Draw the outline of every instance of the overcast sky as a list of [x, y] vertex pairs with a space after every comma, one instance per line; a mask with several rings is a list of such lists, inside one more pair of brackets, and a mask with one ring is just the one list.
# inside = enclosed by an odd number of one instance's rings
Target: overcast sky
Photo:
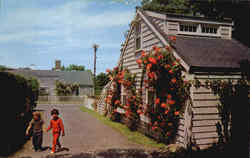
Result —
[[4, 65], [15, 68], [22, 67], [28, 67], [32, 64], [36, 64], [31, 68], [40, 69], [51, 69], [54, 65], [54, 61], [57, 59], [61, 60], [63, 65], [76, 64], [83, 65], [88, 69], [93, 70], [93, 53], [92, 44], [96, 43], [100, 45], [97, 55], [97, 73], [103, 72], [108, 68], [116, 66], [120, 53], [121, 43], [124, 42], [124, 32], [128, 30], [130, 21], [133, 19], [135, 12], [135, 6], [140, 4], [135, 0], [128, 4], [117, 2], [121, 0], [34, 0], [1, 0], [0, 17], [0, 65]]

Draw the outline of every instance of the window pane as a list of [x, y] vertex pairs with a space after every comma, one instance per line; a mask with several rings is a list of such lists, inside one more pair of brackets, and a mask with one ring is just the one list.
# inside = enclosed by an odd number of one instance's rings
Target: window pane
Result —
[[188, 27], [189, 26], [185, 25], [185, 31], [188, 31]]
[[193, 32], [197, 32], [197, 27], [195, 26], [193, 26]]
[[137, 38], [136, 39], [136, 50], [140, 49], [141, 47], [141, 38], [139, 37]]
[[184, 31], [184, 26], [182, 25], [180, 25], [180, 31]]

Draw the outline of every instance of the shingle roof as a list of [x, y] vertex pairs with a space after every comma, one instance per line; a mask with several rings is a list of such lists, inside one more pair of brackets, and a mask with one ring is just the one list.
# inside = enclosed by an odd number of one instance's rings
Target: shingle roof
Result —
[[93, 86], [93, 83], [92, 76], [91, 72], [87, 71], [62, 71], [62, 75], [61, 75], [60, 79], [66, 81], [64, 82], [77, 83], [81, 85], [88, 86]]
[[[246, 59], [250, 61], [250, 49], [234, 39], [228, 40], [230, 39], [213, 38], [205, 37], [185, 36], [177, 35], [175, 44], [174, 45], [176, 51], [181, 57], [190, 67], [190, 71], [238, 71], [239, 67], [239, 61]], [[168, 42], [168, 35], [161, 30], [152, 20], [152, 18], [146, 14], [144, 14], [151, 23], [164, 38]]]
[[201, 38], [189, 37], [177, 36], [176, 42], [175, 44], [175, 48], [177, 52], [187, 63], [188, 64], [193, 67], [208, 68], [214, 69], [215, 68], [220, 69], [218, 68], [227, 69], [237, 69], [240, 67], [239, 62], [242, 60], [246, 59], [250, 60], [250, 55], [249, 48], [246, 47], [237, 41], [233, 39], [229, 40], [217, 38]]
[[46, 78], [53, 78], [64, 81], [70, 83], [77, 83], [81, 85], [88, 86], [93, 86], [93, 82], [91, 72], [85, 71], [60, 71], [42, 70], [28, 70], [17, 69], [9, 71], [12, 72], [25, 76], [29, 77]]

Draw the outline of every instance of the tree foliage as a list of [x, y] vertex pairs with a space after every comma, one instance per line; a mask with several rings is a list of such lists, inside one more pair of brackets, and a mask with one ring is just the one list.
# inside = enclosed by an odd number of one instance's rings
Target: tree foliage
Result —
[[60, 81], [56, 81], [56, 94], [59, 96], [72, 96], [74, 94], [78, 95], [76, 94], [78, 94], [79, 86], [78, 84], [73, 84], [65, 83]]
[[154, 11], [161, 12], [178, 13], [189, 14], [193, 12], [193, 7], [194, 7], [190, 1], [188, 0], [143, 0], [141, 4], [143, 9]]
[[5, 71], [7, 68], [5, 66], [1, 65], [0, 66], [0, 71]]
[[61, 70], [64, 71], [85, 71], [85, 66], [82, 65], [70, 64], [68, 67], [62, 66]]

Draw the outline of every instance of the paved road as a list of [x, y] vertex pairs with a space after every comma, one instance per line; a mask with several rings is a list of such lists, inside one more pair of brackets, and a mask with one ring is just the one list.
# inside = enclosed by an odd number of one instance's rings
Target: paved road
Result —
[[[130, 142], [123, 136], [118, 132], [100, 122], [95, 118], [87, 113], [80, 111], [80, 105], [58, 105], [54, 106], [48, 105], [38, 105], [37, 110], [39, 110], [43, 113], [43, 117], [46, 123], [47, 128], [50, 117], [50, 110], [54, 108], [59, 109], [60, 113], [60, 117], [63, 119], [65, 127], [65, 133], [66, 133], [65, 137], [62, 137], [61, 140], [62, 145], [70, 151], [64, 150], [56, 154], [65, 155], [70, 155], [80, 153], [90, 153], [96, 150], [108, 149], [115, 148], [128, 149], [135, 148], [140, 149], [144, 148], [140, 145]], [[21, 150], [11, 157], [26, 158], [30, 158], [30, 157], [34, 158], [45, 157], [49, 154], [50, 150], [49, 149], [42, 152], [38, 152], [36, 153], [32, 150], [32, 146], [30, 140]], [[51, 147], [52, 141], [51, 133], [44, 133], [44, 140], [43, 147]]]

